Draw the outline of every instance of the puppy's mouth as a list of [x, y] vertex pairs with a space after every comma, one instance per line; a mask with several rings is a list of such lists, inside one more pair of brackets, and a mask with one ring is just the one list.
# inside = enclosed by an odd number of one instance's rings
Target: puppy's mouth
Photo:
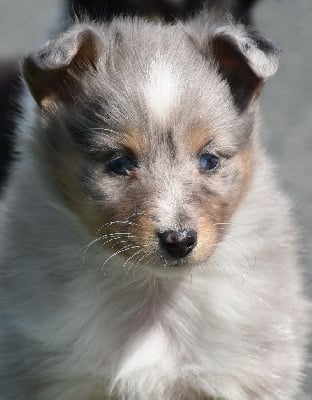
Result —
[[114, 222], [108, 222], [103, 229], [99, 229], [97, 235], [97, 239], [93, 241], [97, 245], [95, 249], [99, 257], [100, 266], [103, 274], [117, 273], [128, 277], [139, 274], [172, 275], [187, 273], [194, 270], [199, 266], [205, 265], [215, 248], [215, 244], [219, 241], [207, 230], [203, 230], [201, 225], [197, 224], [198, 228], [189, 225], [185, 226], [171, 227], [163, 229], [158, 229], [147, 220], [134, 219], [130, 221], [127, 219]]
[[109, 255], [104, 265], [105, 270], [110, 268], [110, 264], [114, 264], [114, 268], [120, 268], [122, 273], [125, 272], [126, 276], [132, 272], [149, 271], [157, 275], [182, 273], [182, 271], [187, 271], [199, 264], [196, 256], [197, 238], [197, 232], [191, 229], [182, 229], [180, 230], [169, 230], [157, 233], [153, 236], [153, 240], [144, 243], [138, 240], [138, 237], [125, 235], [119, 237], [118, 241], [114, 240], [114, 234], [112, 234], [112, 239], [106, 239], [101, 246], [105, 253]]

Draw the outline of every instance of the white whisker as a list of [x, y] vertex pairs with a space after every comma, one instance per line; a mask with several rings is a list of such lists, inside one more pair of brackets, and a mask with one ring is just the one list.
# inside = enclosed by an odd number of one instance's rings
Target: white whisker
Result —
[[[128, 250], [131, 250], [139, 247], [141, 246], [127, 246], [117, 251], [110, 256], [106, 259], [102, 266], [102, 271], [104, 271], [104, 269], [107, 264], [111, 259], [117, 255], [122, 253]], [[106, 270], [105, 274], [105, 276], [107, 272]]]

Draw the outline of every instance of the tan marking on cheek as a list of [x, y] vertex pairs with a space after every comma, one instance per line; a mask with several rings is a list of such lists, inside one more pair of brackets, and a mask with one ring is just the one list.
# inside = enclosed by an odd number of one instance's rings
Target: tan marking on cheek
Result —
[[213, 253], [220, 238], [219, 239], [218, 231], [213, 220], [203, 216], [199, 218], [199, 223], [197, 231], [198, 242], [196, 247], [196, 251], [194, 255], [199, 262], [209, 259], [207, 258]]
[[148, 241], [153, 235], [154, 237], [154, 224], [152, 223], [152, 219], [148, 214], [146, 210], [143, 216], [139, 215], [136, 219], [136, 223], [133, 228], [134, 231], [140, 239], [146, 240]]
[[236, 156], [235, 161], [235, 167], [239, 172], [238, 182], [233, 182], [233, 186], [227, 196], [217, 197], [219, 196], [203, 196], [199, 201], [194, 212], [194, 216], [198, 223], [197, 234], [198, 232], [198, 243], [194, 253], [194, 258], [200, 262], [206, 261], [213, 252], [218, 244], [225, 235], [229, 226], [230, 219], [235, 212], [240, 202], [241, 202], [249, 187], [253, 171], [251, 146], [247, 146], [241, 153]]
[[212, 199], [211, 206], [212, 212], [216, 220], [223, 223], [228, 222], [247, 192], [249, 187], [253, 172], [252, 155], [251, 144], [243, 149], [240, 153], [233, 157], [233, 164], [231, 168], [236, 169], [236, 178], [229, 184], [229, 189], [227, 195], [220, 196], [220, 199], [217, 196]]
[[102, 204], [86, 199], [86, 195], [81, 192], [73, 201], [75, 201], [74, 207], [76, 212], [91, 234], [95, 237], [104, 236], [98, 243], [103, 245], [116, 251], [123, 248], [129, 248], [123, 252], [124, 256], [128, 255], [140, 250], [146, 252], [155, 247], [156, 239], [154, 228], [153, 219], [148, 210], [143, 210], [142, 205], [146, 200], [144, 193], [137, 194], [133, 193], [123, 197], [121, 203], [113, 204], [103, 201]]
[[104, 202], [100, 205], [98, 205], [94, 202], [91, 201], [83, 203], [83, 211], [80, 207], [80, 213], [82, 213], [84, 223], [94, 235], [106, 235], [119, 233], [132, 235], [135, 224], [136, 224], [134, 212], [134, 206], [132, 201], [124, 201], [118, 205], [114, 205]]
[[240, 178], [239, 187], [237, 188], [237, 192], [235, 204], [235, 208], [245, 195], [250, 185], [252, 177], [254, 171], [253, 164], [253, 160], [252, 143], [250, 143], [238, 154], [236, 159], [237, 165], [238, 170], [240, 174]]

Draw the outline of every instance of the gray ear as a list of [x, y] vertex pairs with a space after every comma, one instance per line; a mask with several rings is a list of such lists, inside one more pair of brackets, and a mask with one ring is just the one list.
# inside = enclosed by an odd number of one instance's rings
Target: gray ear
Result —
[[230, 88], [235, 104], [242, 113], [259, 94], [264, 82], [276, 72], [278, 65], [280, 51], [278, 47], [255, 31], [247, 29], [241, 26], [230, 26], [220, 26], [209, 32], [201, 46], [204, 55], [215, 63], [220, 74], [227, 82]]
[[103, 39], [91, 26], [80, 26], [72, 30], [63, 34], [58, 38], [45, 45], [41, 50], [30, 53], [25, 59], [23, 65], [23, 71], [25, 79], [35, 100], [42, 108], [49, 109], [53, 109], [63, 102], [70, 101], [78, 94], [81, 87], [81, 78], [89, 69], [96, 69], [97, 62], [103, 47]]

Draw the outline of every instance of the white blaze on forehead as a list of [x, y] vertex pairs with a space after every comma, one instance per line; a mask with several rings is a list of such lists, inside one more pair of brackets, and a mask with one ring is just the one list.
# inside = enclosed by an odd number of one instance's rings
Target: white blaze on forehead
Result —
[[149, 71], [148, 80], [144, 85], [143, 90], [147, 107], [154, 117], [163, 121], [167, 118], [175, 105], [179, 101], [180, 89], [181, 88], [178, 71], [174, 71], [172, 66], [167, 61], [167, 64], [164, 60], [158, 59], [151, 63]]

